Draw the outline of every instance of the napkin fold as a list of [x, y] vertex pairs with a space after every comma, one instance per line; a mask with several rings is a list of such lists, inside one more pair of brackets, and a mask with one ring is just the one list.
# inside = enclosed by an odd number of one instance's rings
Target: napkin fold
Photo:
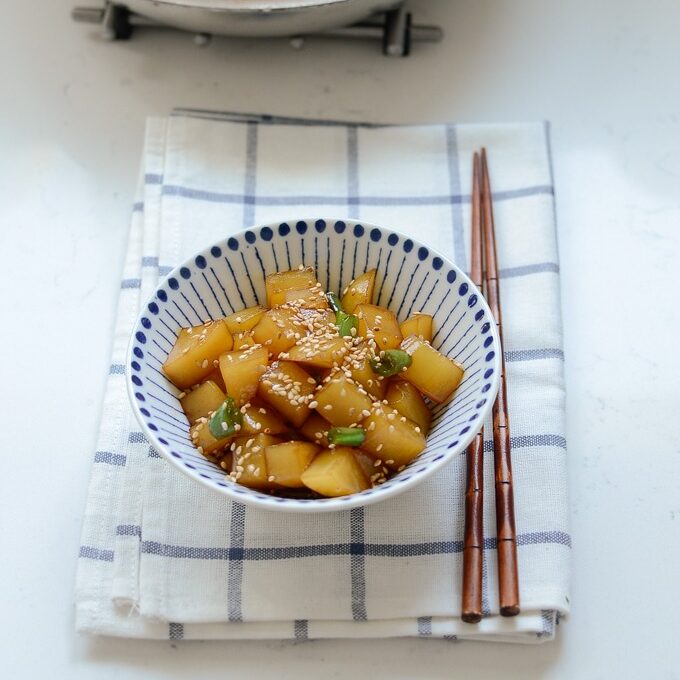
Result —
[[[548, 130], [543, 124], [394, 126], [179, 110], [168, 118], [148, 120], [139, 189], [133, 211], [108, 378], [83, 525], [75, 597], [77, 630], [95, 634], [166, 639], [325, 638], [412, 636], [529, 642], [552, 639], [560, 617], [569, 611], [569, 550], [563, 364], [558, 265]], [[378, 504], [337, 513], [295, 515], [258, 511], [208, 491], [168, 464], [146, 441], [129, 407], [125, 383], [125, 358], [129, 335], [139, 310], [162, 277], [194, 252], [247, 226], [307, 217], [352, 217], [403, 231], [452, 257], [461, 268], [468, 269], [471, 156], [482, 145], [488, 149], [494, 196], [503, 306], [513, 459], [522, 614], [509, 620], [498, 615], [492, 441], [485, 441], [485, 548], [482, 623], [473, 626], [460, 621], [465, 475], [464, 455], [413, 490]]]

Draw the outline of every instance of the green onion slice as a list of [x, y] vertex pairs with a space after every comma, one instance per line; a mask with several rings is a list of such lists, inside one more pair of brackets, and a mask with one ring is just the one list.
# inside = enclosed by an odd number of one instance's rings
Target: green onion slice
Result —
[[242, 425], [243, 420], [243, 416], [232, 397], [227, 397], [220, 407], [215, 411], [208, 424], [211, 433], [217, 440], [231, 436], [237, 432], [236, 424]]
[[340, 427], [331, 427], [327, 436], [329, 443], [341, 446], [355, 447], [359, 446], [364, 442], [366, 434], [362, 428]]
[[341, 302], [339, 298], [336, 294], [332, 292], [328, 292], [326, 295], [330, 308], [336, 313], [344, 311]]
[[[336, 314], [336, 324], [340, 336], [349, 336], [356, 335], [356, 330], [358, 326], [358, 318], [354, 315], [339, 310]], [[351, 333], [354, 328], [355, 334]]]
[[397, 349], [388, 349], [383, 352], [381, 357], [376, 357], [370, 360], [370, 364], [373, 371], [379, 375], [386, 377], [392, 376], [397, 374], [405, 368], [408, 368], [412, 362], [410, 355], [405, 351]]

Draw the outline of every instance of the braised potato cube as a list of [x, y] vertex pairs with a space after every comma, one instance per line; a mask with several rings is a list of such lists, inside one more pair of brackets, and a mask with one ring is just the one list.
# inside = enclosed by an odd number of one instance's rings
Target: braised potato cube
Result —
[[376, 273], [376, 268], [368, 271], [356, 278], [348, 285], [343, 294], [341, 302], [344, 310], [348, 313], [353, 313], [359, 304], [371, 304], [372, 302]]
[[301, 337], [300, 327], [295, 321], [295, 311], [285, 308], [278, 308], [267, 311], [253, 330], [253, 339], [258, 343], [266, 347], [275, 357], [291, 348], [296, 342], [296, 334]]
[[328, 309], [329, 305], [326, 297], [320, 285], [318, 285], [313, 288], [298, 290], [287, 290], [274, 292], [271, 297], [271, 302], [273, 308], [288, 303], [294, 302], [299, 306], [310, 309]]
[[378, 461], [374, 457], [360, 449], [353, 449], [355, 457], [366, 477], [370, 481], [372, 476], [382, 469], [382, 465], [378, 466], [374, 464]]
[[412, 362], [410, 367], [405, 371], [401, 373], [400, 377], [407, 380], [424, 394], [437, 403], [445, 401], [455, 390], [463, 378], [464, 370], [461, 366], [436, 350], [427, 342], [415, 336], [409, 336], [401, 343], [401, 348], [411, 356]]
[[261, 305], [257, 305], [233, 313], [225, 318], [224, 321], [232, 334], [243, 333], [252, 330], [259, 321], [266, 310]]
[[358, 423], [369, 413], [372, 406], [372, 400], [361, 387], [350, 381], [341, 373], [322, 386], [315, 396], [317, 404], [316, 409], [327, 421], [336, 426], [349, 426], [354, 423]]
[[233, 335], [233, 349], [235, 350], [246, 349], [258, 343], [254, 340], [252, 331], [245, 331], [247, 332], [237, 333]]
[[265, 281], [267, 304], [270, 308], [274, 304], [272, 298], [275, 293], [280, 293], [287, 290], [303, 290], [312, 288], [317, 282], [315, 273], [313, 267], [305, 267], [267, 275]]
[[301, 476], [319, 450], [318, 446], [312, 443], [304, 441], [289, 441], [266, 447], [265, 454], [267, 470], [269, 477], [273, 477], [272, 482], [278, 485], [294, 488], [304, 487]]
[[207, 421], [208, 420], [204, 418], [190, 427], [190, 435], [193, 445], [201, 449], [202, 453], [206, 455], [213, 455], [222, 450], [231, 443], [231, 437], [227, 437], [219, 439], [215, 438], [210, 431]]
[[253, 401], [250, 406], [246, 408], [243, 417], [243, 421], [240, 432], [244, 435], [261, 434], [270, 434], [275, 435], [287, 432], [288, 426], [283, 419], [274, 408], [263, 403]]
[[220, 467], [227, 472], [231, 471], [233, 463], [233, 458], [232, 453], [228, 451], [220, 451], [213, 454], [204, 454], [207, 459], [211, 462]]
[[202, 325], [189, 328], [181, 328], [176, 341], [163, 366], [163, 370], [171, 382], [181, 389], [185, 389], [198, 383], [214, 370], [213, 362], [224, 352], [231, 350], [233, 343], [231, 334], [223, 321], [210, 321]]
[[412, 316], [401, 324], [400, 327], [403, 337], [414, 335], [431, 342], [433, 331], [433, 320], [432, 316], [426, 314], [418, 313]]
[[382, 406], [373, 410], [370, 416], [363, 421], [362, 426], [366, 432], [366, 437], [361, 447], [365, 451], [382, 460], [385, 465], [394, 469], [407, 464], [426, 448], [425, 434], [417, 431], [415, 423], [407, 419], [396, 410], [388, 406]]
[[327, 438], [328, 432], [331, 426], [328, 421], [321, 417], [318, 413], [313, 411], [299, 429], [301, 434], [311, 441], [324, 447], [327, 447], [329, 443]]
[[275, 487], [268, 479], [265, 451], [267, 447], [279, 443], [280, 439], [271, 435], [259, 434], [251, 437], [246, 436], [234, 438], [234, 445], [232, 471], [237, 478], [237, 482], [252, 489], [267, 490]]
[[256, 394], [259, 379], [266, 369], [268, 362], [268, 352], [264, 347], [254, 346], [246, 350], [239, 350], [225, 353], [219, 357], [219, 365], [226, 388], [227, 394], [233, 398], [239, 406], [246, 403]]
[[275, 408], [279, 413], [296, 427], [301, 426], [309, 415], [310, 408], [309, 404], [312, 400], [312, 396], [315, 389], [315, 381], [307, 372], [296, 363], [288, 361], [280, 361], [272, 364], [261, 378], [258, 387], [258, 394], [260, 398]]
[[226, 387], [223, 380], [221, 372], [218, 365], [211, 373], [207, 375], [203, 382], [212, 381], [226, 394]]
[[188, 393], [179, 401], [190, 423], [193, 423], [201, 417], [206, 417], [218, 408], [223, 402], [225, 398], [224, 392], [212, 381], [208, 380], [193, 390]]
[[398, 348], [402, 340], [402, 336], [396, 316], [388, 309], [369, 304], [359, 304], [354, 311], [358, 318], [358, 334], [365, 338], [373, 337], [380, 350], [391, 349]]
[[360, 492], [371, 486], [355, 456], [353, 449], [346, 447], [338, 447], [332, 450], [326, 449], [318, 453], [307, 469], [302, 474], [301, 479], [305, 486], [327, 497], [334, 497], [347, 495]]
[[390, 406], [398, 410], [401, 415], [411, 420], [419, 426], [422, 432], [427, 435], [429, 431], [431, 420], [431, 413], [419, 391], [410, 383], [404, 380], [392, 380], [387, 388], [386, 399]]
[[360, 369], [352, 366], [351, 371], [352, 378], [361, 385], [374, 400], [383, 400], [388, 381], [374, 372], [370, 365], [368, 357], [366, 357], [361, 363]]
[[341, 337], [337, 337], [328, 339], [310, 335], [304, 337], [285, 354], [288, 360], [318, 368], [330, 368], [335, 364], [340, 364], [344, 356], [348, 350], [348, 341]]

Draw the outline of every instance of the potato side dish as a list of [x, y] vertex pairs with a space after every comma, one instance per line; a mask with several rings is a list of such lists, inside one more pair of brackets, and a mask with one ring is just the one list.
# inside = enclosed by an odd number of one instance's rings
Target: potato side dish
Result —
[[372, 304], [376, 269], [358, 276], [343, 292], [342, 297], [324, 292], [312, 268], [300, 268], [266, 276], [266, 306], [251, 307], [196, 327], [182, 328], [162, 370], [181, 391], [179, 398], [190, 425], [189, 436], [200, 453], [227, 471], [230, 479], [247, 487], [279, 495], [303, 497], [340, 496], [356, 493], [384, 482], [424, 450], [431, 419], [428, 402], [442, 403], [455, 391], [463, 377], [463, 367], [432, 348], [432, 316], [418, 313], [400, 324], [392, 311]]

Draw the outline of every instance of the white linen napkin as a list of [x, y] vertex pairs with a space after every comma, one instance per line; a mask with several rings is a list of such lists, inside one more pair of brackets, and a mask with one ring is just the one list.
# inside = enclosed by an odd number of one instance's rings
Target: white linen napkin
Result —
[[[87, 633], [164, 639], [292, 638], [417, 636], [526, 642], [552, 639], [560, 616], [568, 612], [570, 545], [568, 523], [562, 339], [559, 300], [559, 272], [547, 127], [541, 124], [388, 126], [179, 110], [167, 119], [149, 119], [143, 159], [143, 179], [133, 214], [102, 420], [84, 517], [75, 597], [77, 630]], [[484, 145], [488, 149], [493, 188], [501, 279], [512, 439], [522, 614], [509, 620], [498, 615], [492, 444], [486, 441], [484, 618], [478, 626], [460, 622], [465, 473], [464, 455], [418, 487], [391, 500], [350, 511], [313, 515], [278, 514], [247, 508], [203, 488], [168, 464], [145, 440], [127, 402], [124, 362], [129, 336], [140, 307], [166, 272], [196, 251], [247, 226], [306, 217], [350, 217], [400, 230], [451, 256], [464, 270], [469, 268], [469, 200], [472, 151]]]

